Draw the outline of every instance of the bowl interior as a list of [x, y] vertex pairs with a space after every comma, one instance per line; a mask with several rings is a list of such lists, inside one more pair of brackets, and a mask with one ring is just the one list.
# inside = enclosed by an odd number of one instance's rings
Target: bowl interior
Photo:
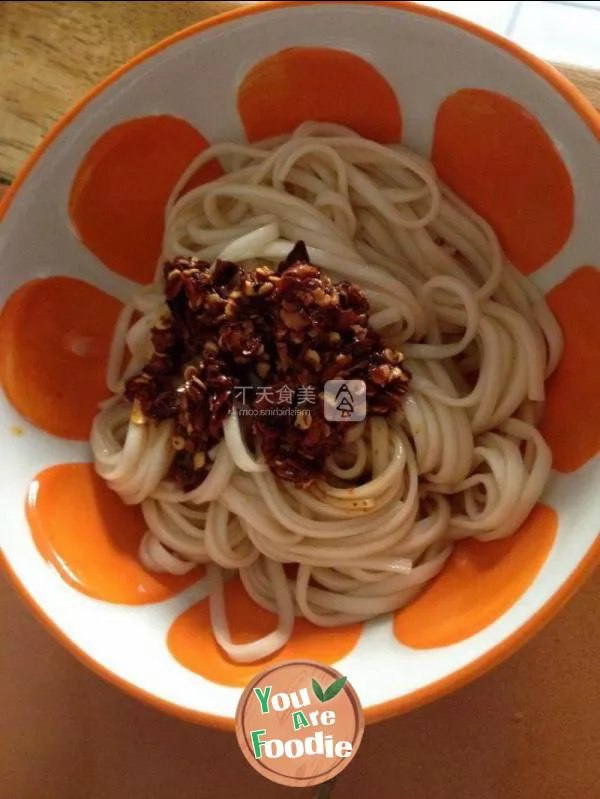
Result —
[[[187, 162], [208, 143], [275, 135], [310, 117], [345, 123], [376, 139], [399, 141], [433, 159], [440, 175], [494, 225], [514, 263], [543, 289], [566, 334], [565, 357], [551, 383], [543, 431], [554, 451], [555, 470], [541, 502], [521, 531], [508, 541], [459, 547], [441, 578], [405, 611], [365, 624], [328, 632], [299, 621], [291, 642], [276, 658], [307, 657], [336, 665], [352, 682], [370, 719], [400, 711], [447, 691], [506, 655], [565, 601], [597, 557], [600, 390], [595, 344], [600, 344], [597, 212], [600, 190], [599, 125], [590, 107], [549, 68], [493, 35], [436, 13], [392, 3], [294, 4], [254, 9], [189, 29], [134, 61], [76, 108], [42, 146], [6, 203], [0, 235], [0, 289], [5, 308], [0, 319], [1, 376], [7, 393], [0, 399], [3, 457], [0, 463], [1, 541], [7, 566], [27, 599], [75, 651], [106, 676], [178, 714], [230, 727], [243, 684], [264, 665], [234, 665], [219, 653], [210, 635], [203, 578], [163, 581], [147, 577], [135, 563], [135, 548], [142, 526], [136, 512], [108, 502], [89, 465], [88, 426], [102, 388], [108, 338], [120, 305], [153, 272], [165, 196]], [[234, 633], [261, 634], [273, 623], [269, 614], [255, 610], [234, 581], [227, 591]], [[48, 568], [42, 537], [31, 535], [23, 503], [28, 491], [36, 500], [31, 526], [49, 524], [74, 562], [73, 569]], [[104, 591], [103, 601], [79, 590], [81, 570]]]

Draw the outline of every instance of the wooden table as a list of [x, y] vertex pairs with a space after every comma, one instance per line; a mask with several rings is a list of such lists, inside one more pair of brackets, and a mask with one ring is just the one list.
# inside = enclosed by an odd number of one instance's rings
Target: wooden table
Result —
[[[335, 787], [335, 799], [402, 799], [597, 799], [600, 794], [600, 638], [596, 619], [600, 602], [600, 574], [596, 574], [562, 613], [533, 642], [500, 667], [456, 694], [406, 716], [368, 729], [359, 756]], [[72, 658], [43, 630], [0, 576], [0, 799], [205, 799], [265, 799], [307, 794], [269, 784], [247, 767], [231, 735], [206, 730], [167, 717], [131, 699], [102, 682]], [[223, 2], [4, 2], [0, 4], [0, 176], [8, 181], [54, 121], [88, 89], [131, 55], [178, 29], [238, 4]], [[560, 68], [600, 107], [600, 74], [580, 69]]]
[[[190, 24], [244, 4], [235, 2], [123, 2], [0, 2], [0, 180], [11, 181], [23, 161], [54, 122], [87, 91], [126, 60], [158, 40]], [[600, 72], [560, 66], [563, 72], [600, 108]]]

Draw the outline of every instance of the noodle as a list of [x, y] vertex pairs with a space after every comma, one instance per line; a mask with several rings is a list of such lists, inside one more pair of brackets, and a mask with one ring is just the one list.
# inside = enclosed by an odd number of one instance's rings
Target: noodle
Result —
[[[533, 424], [544, 398], [544, 381], [557, 365], [562, 349], [562, 334], [542, 295], [506, 261], [492, 228], [438, 180], [429, 162], [401, 146], [381, 146], [335, 124], [305, 123], [289, 136], [252, 145], [222, 144], [208, 149], [191, 163], [178, 182], [166, 207], [163, 247], [156, 280], [164, 262], [178, 256], [273, 264], [285, 258], [297, 240], [305, 241], [311, 262], [333, 278], [354, 281], [365, 290], [371, 305], [370, 323], [390, 346], [401, 348], [413, 377], [402, 408], [387, 417], [373, 416], [351, 429], [342, 446], [325, 460], [325, 476], [302, 490], [277, 478], [257, 454], [256, 442], [245, 441], [235, 409], [224, 422], [224, 438], [209, 454], [210, 468], [204, 482], [186, 493], [166, 479], [173, 457], [172, 422], [140, 423], [123, 395], [126, 380], [142, 368], [153, 351], [149, 333], [164, 310], [164, 294], [158, 282], [142, 289], [124, 309], [116, 327], [106, 380], [115, 397], [104, 403], [94, 422], [91, 440], [98, 472], [127, 504], [141, 504], [148, 530], [140, 545], [140, 559], [148, 570], [182, 573], [207, 562], [213, 630], [218, 643], [233, 660], [254, 661], [280, 649], [291, 636], [294, 615], [301, 615], [318, 625], [331, 626], [366, 620], [405, 605], [441, 570], [456, 540], [470, 535], [485, 541], [511, 535], [523, 522], [542, 493], [551, 468], [550, 450]], [[222, 591], [225, 571], [236, 571], [253, 601], [278, 615], [278, 627], [261, 640], [242, 645], [232, 643]], [[221, 178], [181, 194], [191, 175], [217, 157], [226, 171]], [[124, 351], [131, 357], [122, 375], [118, 373]], [[283, 564], [298, 564], [295, 578], [286, 573]]]

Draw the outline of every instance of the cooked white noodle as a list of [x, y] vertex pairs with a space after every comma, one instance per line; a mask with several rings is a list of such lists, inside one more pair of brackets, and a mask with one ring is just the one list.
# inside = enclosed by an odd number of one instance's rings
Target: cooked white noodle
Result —
[[[305, 123], [290, 136], [253, 145], [221, 144], [208, 149], [187, 167], [166, 207], [163, 252], [158, 266], [178, 255], [274, 263], [286, 257], [297, 239], [305, 240], [311, 260], [334, 279], [347, 279], [362, 286], [371, 302], [371, 323], [391, 346], [401, 348], [413, 377], [403, 408], [386, 418], [374, 417], [352, 429], [342, 448], [327, 459], [325, 477], [302, 491], [277, 479], [243, 438], [235, 412], [225, 421], [224, 440], [212, 451], [209, 475], [199, 487], [185, 494], [165, 479], [174, 455], [171, 443], [172, 422], [139, 424], [122, 394], [125, 381], [143, 367], [152, 351], [149, 332], [164, 310], [162, 287], [157, 283], [140, 290], [123, 312], [117, 325], [107, 375], [108, 388], [118, 396], [104, 404], [94, 422], [91, 440], [98, 472], [127, 503], [141, 503], [148, 529], [139, 552], [147, 569], [184, 574], [197, 563], [209, 563], [212, 623], [218, 644], [236, 661], [257, 660], [277, 650], [290, 638], [295, 613], [323, 627], [362, 621], [403, 606], [442, 569], [456, 539], [470, 536], [487, 541], [511, 535], [529, 514], [546, 484], [551, 464], [550, 450], [532, 423], [544, 395], [544, 381], [556, 366], [562, 350], [562, 334], [542, 295], [506, 261], [491, 227], [437, 180], [432, 165], [400, 145], [382, 146], [334, 124]], [[276, 629], [263, 639], [243, 646], [232, 643], [226, 616], [222, 570], [237, 570], [251, 599], [280, 617]], [[225, 176], [180, 195], [191, 175], [216, 156], [223, 164]], [[296, 578], [285, 576], [285, 563], [299, 564]], [[122, 375], [118, 371], [126, 350], [131, 358]]]

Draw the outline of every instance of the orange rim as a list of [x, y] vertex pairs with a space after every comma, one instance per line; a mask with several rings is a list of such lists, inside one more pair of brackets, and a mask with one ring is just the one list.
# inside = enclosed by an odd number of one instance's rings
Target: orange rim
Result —
[[[497, 645], [466, 666], [439, 680], [407, 695], [367, 708], [365, 714], [367, 724], [401, 714], [441, 697], [479, 677], [512, 654], [548, 623], [589, 576], [600, 561], [600, 538], [597, 538], [590, 550], [567, 580], [545, 604], [517, 630]], [[0, 222], [27, 177], [49, 146], [91, 101], [131, 69], [174, 44], [211, 28], [246, 16], [279, 10], [291, 6], [307, 6], [316, 2], [267, 2], [230, 11], [184, 29], [152, 46], [127, 62], [94, 88], [57, 122], [25, 163], [0, 203]], [[417, 6], [412, 3], [389, 0], [356, 0], [362, 4], [377, 5], [435, 18], [462, 29], [508, 52], [546, 81], [565, 99], [600, 141], [600, 117], [590, 102], [563, 76], [554, 68], [506, 39], [475, 24], [429, 7]], [[182, 719], [226, 730], [234, 730], [234, 719], [189, 709], [167, 701], [147, 692], [110, 671], [77, 646], [56, 624], [32, 598], [1, 552], [0, 562], [19, 593], [42, 622], [67, 649], [101, 677], [133, 696]], [[349, 0], [334, 0], [338, 4], [344, 5]]]

